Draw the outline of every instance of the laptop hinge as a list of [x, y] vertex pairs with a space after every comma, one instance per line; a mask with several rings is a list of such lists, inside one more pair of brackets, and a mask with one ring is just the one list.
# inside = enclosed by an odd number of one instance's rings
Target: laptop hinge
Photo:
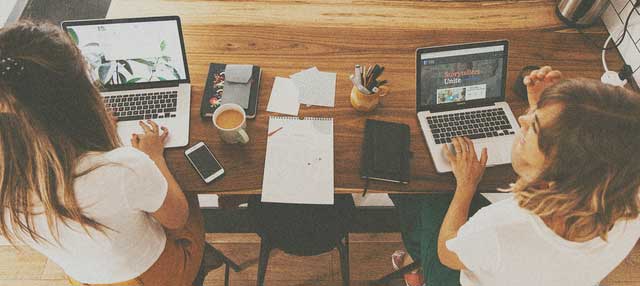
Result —
[[440, 112], [456, 110], [488, 106], [492, 106], [498, 101], [492, 101], [482, 100], [477, 102], [469, 101], [461, 103], [457, 103], [441, 105], [436, 105], [432, 106], [427, 109], [428, 110], [432, 112]]
[[178, 81], [168, 81], [164, 82], [143, 83], [132, 85], [124, 85], [104, 87], [101, 88], [101, 91], [106, 92], [118, 91], [129, 90], [150, 89], [161, 88], [171, 87], [175, 87], [179, 86], [180, 82]]

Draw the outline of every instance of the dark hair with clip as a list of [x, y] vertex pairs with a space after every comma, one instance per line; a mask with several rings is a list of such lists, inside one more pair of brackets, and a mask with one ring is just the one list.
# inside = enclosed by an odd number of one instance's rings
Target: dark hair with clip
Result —
[[9, 229], [15, 234], [23, 233], [35, 240], [42, 239], [33, 226], [34, 207], [43, 207], [52, 236], [57, 239], [56, 224], [60, 222], [76, 221], [83, 226], [103, 230], [103, 225], [83, 214], [76, 201], [73, 188], [75, 178], [90, 171], [76, 172], [78, 158], [91, 151], [106, 152], [120, 146], [115, 127], [105, 109], [98, 91], [88, 76], [86, 64], [79, 50], [61, 29], [51, 24], [36, 24], [29, 22], [20, 22], [0, 30], [0, 64], [6, 73], [0, 76], [0, 109], [2, 125], [0, 129], [0, 207], [0, 234], [14, 240]]
[[1, 57], [0, 53], [0, 80], [15, 80], [22, 76], [24, 69], [24, 65], [22, 61], [18, 59], [16, 59], [9, 57]]

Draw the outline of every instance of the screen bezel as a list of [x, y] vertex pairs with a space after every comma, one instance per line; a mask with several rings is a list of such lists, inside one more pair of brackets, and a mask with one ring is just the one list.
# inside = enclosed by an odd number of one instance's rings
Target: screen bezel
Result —
[[[224, 168], [222, 165], [213, 154], [206, 144], [204, 142], [200, 142], [185, 150], [185, 155], [191, 164], [197, 172], [202, 179], [207, 183], [208, 183], [219, 177], [224, 174]], [[205, 148], [208, 153], [213, 160], [220, 166], [220, 169], [214, 173], [210, 176], [205, 178], [200, 169], [195, 164], [190, 156], [194, 151], [201, 149], [201, 148]]]
[[182, 29], [181, 21], [179, 16], [157, 16], [153, 17], [126, 18], [110, 19], [100, 19], [82, 20], [64, 21], [61, 25], [63, 30], [67, 33], [67, 28], [71, 27], [91, 25], [108, 24], [133, 23], [146, 22], [172, 21], [176, 21], [180, 41], [185, 73], [185, 79], [141, 83], [123, 84], [112, 86], [100, 85], [99, 87], [101, 91], [114, 91], [136, 89], [141, 89], [156, 88], [172, 86], [176, 86], [182, 83], [190, 83], [190, 77]]
[[[506, 85], [508, 57], [508, 46], [509, 44], [507, 40], [498, 40], [496, 41], [480, 42], [463, 44], [459, 44], [419, 48], [416, 51], [415, 71], [416, 79], [416, 108], [417, 112], [426, 111], [432, 111], [436, 112], [441, 111], [453, 110], [478, 106], [482, 106], [491, 105], [496, 102], [506, 101]], [[441, 104], [434, 104], [422, 106], [420, 105], [422, 95], [420, 82], [421, 76], [421, 70], [420, 66], [421, 60], [421, 55], [425, 53], [430, 53], [444, 51], [452, 51], [465, 49], [498, 46], [500, 45], [504, 46], [503, 65], [502, 95], [497, 97], [493, 97], [485, 99], [470, 100], [466, 101]]]

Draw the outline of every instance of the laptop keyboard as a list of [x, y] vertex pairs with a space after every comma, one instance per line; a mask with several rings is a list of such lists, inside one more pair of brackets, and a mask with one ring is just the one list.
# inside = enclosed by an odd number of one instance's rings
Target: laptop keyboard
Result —
[[102, 97], [107, 108], [117, 117], [118, 121], [129, 121], [147, 119], [152, 119], [176, 117], [177, 95], [177, 91], [168, 91], [164, 92], [141, 93], [122, 95], [108, 96]]
[[437, 144], [450, 143], [452, 138], [464, 136], [473, 139], [485, 138], [503, 136], [515, 133], [504, 112], [500, 107], [495, 109], [481, 110], [434, 116], [427, 117], [427, 121], [431, 130], [433, 136]]

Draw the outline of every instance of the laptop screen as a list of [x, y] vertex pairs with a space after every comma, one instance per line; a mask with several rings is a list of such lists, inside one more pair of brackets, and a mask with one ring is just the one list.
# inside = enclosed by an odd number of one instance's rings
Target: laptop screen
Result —
[[504, 88], [506, 69], [506, 57], [507, 51], [506, 42], [494, 42], [493, 45], [486, 45], [480, 46], [472, 45], [455, 46], [443, 49], [427, 49], [423, 52], [418, 54], [418, 109], [429, 107], [451, 105], [460, 105], [465, 102], [504, 98]]
[[177, 18], [135, 19], [109, 20], [67, 23], [64, 27], [66, 31], [78, 46], [89, 65], [92, 76], [106, 88], [126, 85], [155, 82], [188, 80], [188, 74], [183, 53], [184, 49], [180, 29], [179, 20]]

